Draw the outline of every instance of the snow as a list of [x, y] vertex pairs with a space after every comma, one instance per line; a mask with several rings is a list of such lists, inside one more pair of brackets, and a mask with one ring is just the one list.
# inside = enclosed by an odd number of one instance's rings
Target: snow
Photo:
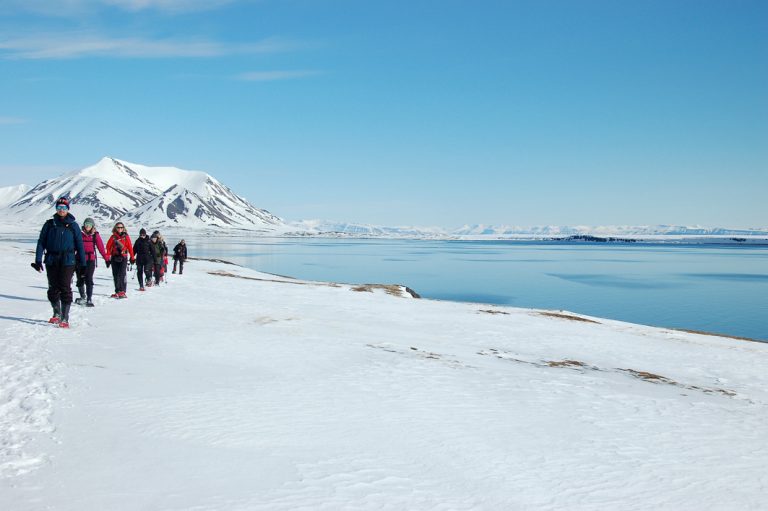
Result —
[[214, 261], [189, 261], [183, 275], [169, 275], [169, 283], [140, 294], [130, 279], [128, 300], [109, 300], [111, 276], [102, 263], [97, 270], [95, 309], [73, 307], [71, 330], [62, 330], [45, 323], [51, 311], [45, 297], [45, 278], [29, 269], [31, 244], [0, 241], [0, 316], [0, 509], [15, 510], [356, 510], [597, 509], [730, 510], [764, 509], [768, 481], [768, 344], [679, 332], [557, 312], [413, 299], [402, 288], [297, 281]]

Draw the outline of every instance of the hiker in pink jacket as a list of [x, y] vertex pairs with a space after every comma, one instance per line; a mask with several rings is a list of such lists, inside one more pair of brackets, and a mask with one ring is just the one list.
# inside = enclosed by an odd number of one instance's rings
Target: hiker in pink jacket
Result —
[[86, 263], [86, 267], [77, 267], [77, 285], [80, 297], [75, 300], [77, 304], [89, 307], [93, 307], [92, 296], [94, 283], [93, 278], [94, 273], [97, 262], [96, 250], [98, 250], [104, 260], [107, 261], [107, 256], [101, 236], [95, 228], [94, 222], [92, 218], [86, 218], [82, 227], [82, 236]]

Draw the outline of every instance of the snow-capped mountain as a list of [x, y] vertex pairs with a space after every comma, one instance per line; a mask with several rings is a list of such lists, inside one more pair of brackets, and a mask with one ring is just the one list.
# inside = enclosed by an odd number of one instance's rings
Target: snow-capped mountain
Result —
[[16, 201], [20, 198], [26, 193], [30, 190], [30, 186], [24, 184], [19, 185], [4, 187], [0, 188], [0, 208], [4, 207]]
[[257, 208], [211, 176], [203, 172], [184, 170], [172, 167], [150, 167], [105, 157], [95, 165], [42, 182], [15, 199], [3, 209], [7, 220], [39, 223], [52, 215], [52, 205], [57, 197], [70, 196], [72, 213], [80, 220], [90, 216], [103, 225], [110, 225], [120, 218], [127, 222], [145, 224], [154, 227], [214, 228], [227, 229], [273, 229], [283, 225], [282, 220], [266, 211]]

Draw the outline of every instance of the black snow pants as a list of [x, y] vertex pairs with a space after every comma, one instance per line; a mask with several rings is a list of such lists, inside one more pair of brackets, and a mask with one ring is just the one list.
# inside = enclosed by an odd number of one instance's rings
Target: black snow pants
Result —
[[144, 278], [148, 282], [150, 282], [152, 275], [152, 267], [151, 260], [149, 264], [145, 262], [137, 259], [136, 268], [136, 272], [140, 287], [144, 287]]
[[46, 271], [48, 282], [48, 286], [47, 297], [52, 304], [56, 304], [60, 301], [63, 304], [71, 304], [73, 300], [73, 295], [71, 287], [72, 277], [75, 270], [75, 265], [68, 266], [54, 265], [46, 264]]
[[115, 293], [126, 292], [127, 288], [127, 267], [128, 261], [124, 259], [119, 262], [112, 261], [111, 264], [115, 289]]
[[93, 277], [94, 275], [96, 264], [96, 260], [92, 261], [88, 261], [82, 278], [78, 274], [77, 283], [77, 287], [79, 288], [85, 284], [86, 290], [86, 295], [88, 300], [91, 300], [93, 291], [94, 283]]

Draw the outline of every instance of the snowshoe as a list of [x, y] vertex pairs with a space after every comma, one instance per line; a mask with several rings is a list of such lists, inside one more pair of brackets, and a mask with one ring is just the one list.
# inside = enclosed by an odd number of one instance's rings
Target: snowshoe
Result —
[[124, 299], [128, 297], [127, 296], [125, 292], [119, 292], [118, 294], [118, 298], [120, 299]]
[[76, 304], [79, 305], [86, 305], [86, 299], [84, 298], [76, 298], [75, 301]]
[[61, 319], [59, 316], [53, 316], [47, 321], [51, 324], [56, 324], [60, 323]]
[[145, 291], [145, 286], [144, 288], [143, 286], [139, 288], [139, 291]]
[[69, 324], [68, 321], [60, 321], [58, 324], [59, 328], [69, 328]]
[[86, 307], [94, 307], [94, 303], [90, 300], [89, 299], [86, 303]]
[[114, 293], [109, 297], [114, 298], [119, 298], [119, 294], [118, 293]]

